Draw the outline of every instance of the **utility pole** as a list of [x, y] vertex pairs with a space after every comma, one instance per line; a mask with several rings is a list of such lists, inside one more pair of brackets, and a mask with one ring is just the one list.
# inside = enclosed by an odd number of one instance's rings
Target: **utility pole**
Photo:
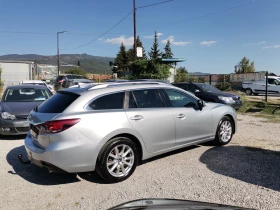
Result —
[[57, 72], [59, 76], [60, 70], [60, 60], [59, 45], [59, 34], [68, 32], [66, 31], [60, 31], [62, 32], [57, 32]]
[[136, 60], [137, 59], [137, 55], [136, 42], [136, 0], [133, 0], [133, 4], [134, 18], [134, 59]]
[[266, 74], [266, 82], [265, 95], [265, 102], [267, 102], [268, 92], [268, 72], [267, 70], [265, 76]]

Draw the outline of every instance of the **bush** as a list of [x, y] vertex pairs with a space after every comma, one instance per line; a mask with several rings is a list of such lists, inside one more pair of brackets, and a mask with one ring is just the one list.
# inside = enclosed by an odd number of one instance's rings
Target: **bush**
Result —
[[74, 74], [81, 75], [85, 77], [87, 77], [87, 75], [86, 71], [81, 68], [76, 67], [72, 67], [74, 68], [71, 68], [65, 71], [66, 74]]
[[161, 64], [151, 60], [136, 60], [129, 65], [129, 68], [132, 73], [132, 74], [128, 76], [131, 79], [167, 79], [171, 73], [169, 72], [170, 66], [168, 65]]

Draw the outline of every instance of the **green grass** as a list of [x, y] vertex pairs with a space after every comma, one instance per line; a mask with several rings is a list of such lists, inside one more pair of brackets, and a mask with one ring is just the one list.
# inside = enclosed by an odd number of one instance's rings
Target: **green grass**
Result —
[[[249, 97], [244, 96], [246, 95], [241, 95], [241, 100], [242, 98], [243, 103], [242, 107], [238, 110], [238, 113], [243, 114], [254, 114], [254, 116], [258, 117], [262, 117], [268, 119], [267, 123], [268, 122], [273, 122], [280, 123], [280, 104], [276, 101], [268, 100], [268, 102], [265, 102], [261, 100], [263, 99], [255, 100], [257, 99], [252, 99]], [[276, 108], [279, 107], [279, 109]]]

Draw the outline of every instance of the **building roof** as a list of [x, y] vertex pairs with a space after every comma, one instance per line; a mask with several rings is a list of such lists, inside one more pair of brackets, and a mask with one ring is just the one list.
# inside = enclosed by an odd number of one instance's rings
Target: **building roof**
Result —
[[34, 62], [32, 61], [25, 61], [11, 60], [0, 60], [0, 63], [21, 63], [30, 64], [34, 64]]
[[183, 62], [187, 60], [188, 59], [182, 58], [162, 58], [161, 61], [165, 63], [172, 63]]

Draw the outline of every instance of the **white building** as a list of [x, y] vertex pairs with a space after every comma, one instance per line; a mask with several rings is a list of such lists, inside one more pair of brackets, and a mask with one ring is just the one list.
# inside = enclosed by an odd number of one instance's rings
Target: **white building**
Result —
[[35, 66], [34, 62], [28, 61], [10, 61], [0, 60], [0, 67], [2, 71], [1, 75], [1, 79], [4, 84], [4, 88], [10, 85], [15, 85], [19, 84], [22, 80], [30, 80], [35, 79], [36, 72], [35, 71]]

